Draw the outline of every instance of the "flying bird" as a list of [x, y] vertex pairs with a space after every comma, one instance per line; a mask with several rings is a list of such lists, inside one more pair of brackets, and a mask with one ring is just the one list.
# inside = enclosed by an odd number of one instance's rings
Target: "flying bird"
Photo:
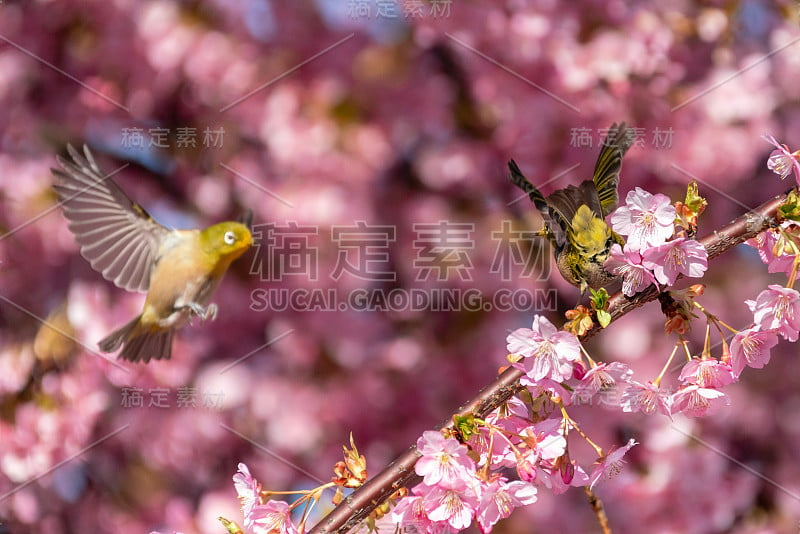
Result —
[[217, 306], [209, 301], [231, 263], [245, 252], [252, 244], [250, 225], [245, 222], [226, 221], [201, 229], [183, 230], [167, 228], [154, 220], [141, 206], [130, 199], [117, 184], [101, 171], [88, 148], [84, 145], [83, 156], [69, 144], [67, 148], [70, 159], [57, 156], [61, 169], [52, 169], [55, 179], [54, 188], [60, 199], [69, 229], [74, 235], [82, 256], [104, 277], [122, 289], [147, 293], [141, 314], [112, 332], [97, 343], [102, 352], [113, 352], [122, 347], [119, 358], [133, 362], [147, 362], [171, 357], [172, 338], [175, 331], [185, 325], [194, 317], [213, 320], [217, 313]]

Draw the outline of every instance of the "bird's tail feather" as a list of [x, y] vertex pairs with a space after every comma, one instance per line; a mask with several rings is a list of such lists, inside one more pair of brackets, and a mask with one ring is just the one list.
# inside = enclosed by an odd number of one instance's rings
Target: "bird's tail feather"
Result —
[[171, 357], [172, 329], [165, 329], [163, 330], [145, 332], [128, 340], [118, 358], [135, 362], [141, 361], [146, 363], [153, 359], [168, 359]]
[[132, 320], [121, 327], [115, 330], [98, 342], [98, 346], [102, 352], [114, 352], [127, 340], [130, 335], [136, 328], [139, 322], [141, 316], [137, 316]]
[[146, 363], [153, 359], [168, 359], [171, 357], [172, 329], [160, 329], [156, 330], [144, 329], [140, 327], [140, 316], [127, 323], [104, 338], [97, 344], [103, 352], [113, 352], [121, 346], [124, 347], [117, 358], [134, 362], [142, 361]]

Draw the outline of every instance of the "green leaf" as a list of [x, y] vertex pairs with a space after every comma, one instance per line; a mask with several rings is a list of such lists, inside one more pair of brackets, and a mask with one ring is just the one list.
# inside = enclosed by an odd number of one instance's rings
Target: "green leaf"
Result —
[[702, 213], [707, 205], [707, 202], [705, 198], [699, 195], [698, 185], [696, 181], [692, 181], [688, 186], [684, 204], [696, 215]]
[[472, 435], [478, 432], [478, 426], [474, 414], [470, 413], [463, 416], [455, 415], [453, 416], [454, 426], [464, 441], [468, 441]]
[[606, 308], [609, 299], [609, 295], [605, 288], [601, 288], [596, 291], [590, 288], [591, 297], [590, 300], [595, 310], [602, 310]]
[[242, 529], [234, 522], [227, 519], [223, 517], [216, 518], [221, 522], [226, 529], [229, 534], [244, 534]]
[[800, 222], [800, 193], [798, 193], [797, 189], [793, 189], [788, 193], [786, 201], [778, 209], [778, 214], [780, 218], [791, 220], [798, 222]]
[[602, 328], [606, 328], [610, 323], [612, 319], [611, 315], [608, 311], [604, 310], [598, 310], [596, 311], [598, 321]]

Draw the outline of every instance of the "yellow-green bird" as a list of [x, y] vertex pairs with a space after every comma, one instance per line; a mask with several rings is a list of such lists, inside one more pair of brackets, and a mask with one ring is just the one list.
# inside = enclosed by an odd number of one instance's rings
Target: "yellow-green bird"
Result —
[[608, 257], [612, 243], [624, 244], [624, 240], [605, 223], [605, 217], [617, 207], [619, 175], [623, 157], [633, 141], [633, 135], [624, 123], [618, 125], [614, 123], [610, 128], [604, 140], [594, 171], [592, 180], [585, 180], [578, 186], [571, 185], [555, 192], [545, 198], [539, 190], [525, 178], [514, 160], [509, 161], [510, 181], [527, 194], [544, 218], [545, 226], [543, 233], [553, 243], [557, 266], [565, 281], [580, 288], [582, 294], [589, 288], [598, 289], [613, 281], [615, 277], [603, 269], [603, 264]]
[[108, 280], [129, 291], [147, 291], [142, 313], [100, 341], [98, 345], [103, 352], [113, 352], [122, 347], [119, 358], [135, 362], [170, 358], [173, 332], [186, 324], [195, 316], [204, 320], [216, 318], [217, 306], [208, 302], [232, 261], [242, 255], [253, 244], [248, 222], [224, 222], [199, 230], [180, 230], [170, 229], [158, 223], [139, 205], [130, 200], [120, 188], [100, 170], [88, 148], [84, 146], [84, 156], [69, 144], [67, 149], [72, 161], [58, 156], [58, 161], [63, 170], [53, 169], [56, 180], [53, 187], [59, 196], [69, 228], [75, 237], [83, 257]]

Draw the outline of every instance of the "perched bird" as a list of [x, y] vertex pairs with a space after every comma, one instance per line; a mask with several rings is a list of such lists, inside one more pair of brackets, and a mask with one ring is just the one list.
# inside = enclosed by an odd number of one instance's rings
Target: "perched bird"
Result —
[[598, 289], [613, 281], [615, 277], [603, 269], [603, 264], [608, 257], [612, 243], [624, 244], [623, 239], [606, 224], [605, 217], [617, 207], [619, 175], [623, 157], [633, 141], [633, 137], [623, 122], [620, 126], [615, 123], [610, 128], [603, 143], [591, 180], [585, 180], [578, 186], [571, 185], [555, 192], [545, 198], [539, 190], [525, 178], [514, 160], [509, 161], [510, 181], [527, 194], [544, 219], [545, 227], [542, 232], [553, 244], [557, 267], [565, 280], [580, 289], [582, 294], [589, 288]]
[[135, 362], [170, 358], [173, 331], [187, 324], [194, 315], [204, 320], [216, 318], [217, 306], [209, 303], [211, 296], [231, 263], [251, 246], [252, 238], [249, 226], [240, 222], [224, 222], [199, 230], [173, 230], [159, 224], [139, 205], [131, 201], [119, 187], [100, 170], [88, 148], [84, 146], [84, 156], [69, 144], [67, 148], [72, 161], [58, 156], [58, 161], [63, 170], [52, 169], [56, 181], [53, 186], [61, 201], [69, 229], [74, 234], [82, 255], [94, 269], [118, 286], [130, 291], [147, 291], [142, 313], [100, 341], [98, 345], [103, 352], [112, 352], [123, 346], [119, 358]]

